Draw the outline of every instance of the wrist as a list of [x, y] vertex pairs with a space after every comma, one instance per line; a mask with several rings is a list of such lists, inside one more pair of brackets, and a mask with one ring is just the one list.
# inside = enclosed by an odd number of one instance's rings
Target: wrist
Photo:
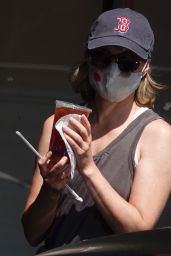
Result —
[[56, 189], [52, 187], [46, 182], [44, 180], [42, 187], [42, 192], [50, 198], [55, 199], [55, 200], [60, 198], [61, 196], [61, 191], [59, 191]]
[[83, 178], [88, 179], [92, 179], [99, 173], [99, 169], [97, 167], [94, 162], [90, 165], [88, 166], [87, 166], [82, 170], [82, 174]]

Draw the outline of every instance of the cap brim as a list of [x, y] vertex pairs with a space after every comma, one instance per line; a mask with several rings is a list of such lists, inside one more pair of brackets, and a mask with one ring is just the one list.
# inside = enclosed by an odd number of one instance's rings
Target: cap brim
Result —
[[134, 42], [126, 38], [119, 36], [110, 36], [112, 37], [107, 36], [107, 37], [91, 39], [89, 39], [88, 44], [88, 49], [94, 49], [100, 47], [112, 45], [113, 46], [119, 46], [124, 47], [132, 51], [142, 58], [144, 59], [148, 59], [150, 53], [143, 48]]

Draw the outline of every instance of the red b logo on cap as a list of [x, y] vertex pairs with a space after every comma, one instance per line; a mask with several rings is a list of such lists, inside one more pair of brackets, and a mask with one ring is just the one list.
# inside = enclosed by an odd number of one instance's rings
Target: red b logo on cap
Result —
[[113, 30], [123, 33], [127, 32], [129, 29], [130, 20], [126, 17], [124, 16], [119, 16], [121, 17], [117, 17], [118, 21], [118, 27]]

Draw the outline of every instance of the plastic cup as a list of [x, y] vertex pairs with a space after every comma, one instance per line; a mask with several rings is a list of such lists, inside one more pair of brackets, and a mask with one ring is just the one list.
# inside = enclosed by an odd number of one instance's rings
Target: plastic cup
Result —
[[87, 118], [92, 111], [91, 109], [84, 106], [82, 106], [64, 101], [56, 100], [56, 106], [54, 114], [54, 118], [51, 135], [49, 147], [49, 150], [52, 151], [52, 155], [50, 160], [50, 164], [52, 164], [52, 165], [59, 160], [62, 156], [66, 156], [68, 155], [65, 144], [61, 136], [57, 130], [56, 131], [55, 125], [58, 120], [64, 116], [71, 114], [76, 114], [80, 115], [84, 114]]

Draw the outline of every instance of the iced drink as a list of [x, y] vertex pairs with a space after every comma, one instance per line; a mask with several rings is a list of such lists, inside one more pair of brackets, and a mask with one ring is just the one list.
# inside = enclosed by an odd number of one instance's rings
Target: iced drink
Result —
[[50, 163], [53, 165], [56, 161], [58, 161], [61, 157], [66, 155], [67, 157], [67, 151], [65, 145], [65, 144], [58, 131], [56, 130], [55, 125], [56, 123], [60, 118], [69, 114], [76, 114], [80, 115], [85, 114], [86, 117], [88, 117], [91, 112], [91, 109], [88, 108], [83, 106], [77, 105], [70, 103], [62, 101], [56, 100], [56, 106], [54, 115], [54, 119], [51, 136], [49, 148], [50, 151], [52, 151], [52, 155]]

